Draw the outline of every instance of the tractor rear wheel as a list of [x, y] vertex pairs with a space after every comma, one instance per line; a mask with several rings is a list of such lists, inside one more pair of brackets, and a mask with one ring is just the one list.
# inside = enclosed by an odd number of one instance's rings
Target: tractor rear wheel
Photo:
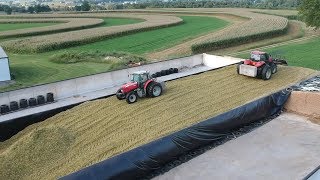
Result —
[[157, 97], [161, 95], [162, 91], [162, 87], [159, 83], [155, 82], [151, 82], [148, 86], [147, 88], [147, 92], [150, 97]]
[[126, 97], [121, 91], [121, 89], [120, 89], [116, 92], [116, 96], [118, 100], [122, 100], [126, 98]]
[[137, 92], [132, 91], [130, 92], [126, 95], [126, 100], [128, 104], [131, 104], [136, 102], [138, 97], [136, 93]]
[[272, 70], [270, 66], [266, 64], [262, 67], [262, 72], [261, 76], [263, 80], [269, 80], [271, 78], [272, 74]]
[[272, 74], [275, 74], [277, 71], [277, 65], [274, 63], [272, 63], [271, 66], [272, 70]]

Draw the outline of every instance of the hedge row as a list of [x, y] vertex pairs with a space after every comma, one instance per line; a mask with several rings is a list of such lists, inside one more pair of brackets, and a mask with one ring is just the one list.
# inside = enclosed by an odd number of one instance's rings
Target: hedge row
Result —
[[242, 44], [259, 40], [267, 38], [269, 38], [281, 35], [286, 33], [288, 29], [288, 26], [283, 29], [272, 31], [254, 34], [243, 36], [227, 39], [220, 40], [216, 41], [211, 41], [198, 44], [194, 44], [191, 48], [193, 53], [201, 53], [215, 50], [229, 47], [236, 46]]

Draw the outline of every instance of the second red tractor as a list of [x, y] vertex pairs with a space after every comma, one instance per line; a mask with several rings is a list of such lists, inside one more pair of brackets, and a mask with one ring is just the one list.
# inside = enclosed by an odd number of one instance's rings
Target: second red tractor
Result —
[[286, 66], [287, 62], [285, 60], [273, 59], [268, 53], [260, 51], [253, 51], [252, 50], [250, 59], [245, 60], [239, 63], [237, 67], [237, 73], [240, 74], [252, 77], [257, 77], [265, 80], [269, 80], [271, 77], [273, 73], [274, 75], [277, 71], [277, 64], [285, 64]]

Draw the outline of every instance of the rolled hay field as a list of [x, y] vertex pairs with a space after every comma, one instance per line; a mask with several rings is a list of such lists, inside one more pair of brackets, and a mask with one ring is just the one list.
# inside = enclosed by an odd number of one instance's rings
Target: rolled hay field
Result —
[[23, 23], [61, 23], [55, 25], [42, 27], [18, 29], [14, 30], [4, 31], [0, 32], [0, 39], [15, 37], [20, 37], [37, 35], [55, 33], [61, 32], [68, 31], [83, 29], [94, 27], [100, 25], [104, 23], [104, 19], [92, 18], [43, 18], [41, 19], [0, 19], [0, 24], [4, 24]]
[[305, 78], [316, 73], [314, 70], [296, 67], [279, 67], [279, 72], [268, 81], [237, 75], [235, 65], [168, 82], [166, 92], [158, 98], [151, 98], [139, 99], [137, 103], [129, 105], [124, 101], [119, 101], [113, 96], [109, 98], [87, 102], [52, 117], [43, 122], [31, 125], [10, 139], [0, 144], [0, 179], [55, 179], [73, 172], [144, 144], [192, 125], [205, 119], [227, 111], [253, 100], [284, 88]]
[[[150, 29], [155, 29], [174, 25], [184, 22], [181, 18], [173, 16], [159, 15], [128, 14], [121, 13], [121, 14], [116, 13], [112, 14], [108, 13], [109, 14], [90, 14], [91, 16], [98, 17], [111, 17], [143, 19], [146, 20], [143, 22], [119, 26], [105, 27], [100, 27], [88, 29], [60, 33], [48, 35], [38, 36], [23, 39], [13, 40], [7, 41], [2, 43], [2, 46], [8, 51], [17, 53], [21, 53], [25, 52], [30, 53], [47, 52], [48, 51], [70, 47], [93, 42], [108, 38], [116, 37], [135, 32], [144, 31]], [[61, 15], [56, 17], [63, 17], [74, 16], [76, 15]], [[82, 14], [82, 16], [90, 16], [88, 15]]]

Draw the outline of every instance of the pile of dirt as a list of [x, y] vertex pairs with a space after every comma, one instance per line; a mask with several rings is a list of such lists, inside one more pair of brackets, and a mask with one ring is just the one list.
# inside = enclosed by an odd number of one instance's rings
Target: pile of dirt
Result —
[[156, 98], [139, 99], [137, 103], [129, 105], [124, 101], [120, 101], [113, 97], [84, 103], [74, 108], [56, 115], [43, 122], [32, 125], [5, 142], [0, 144], [0, 179], [53, 179], [57, 178], [116, 155], [142, 145], [211, 117], [227, 111], [253, 100], [284, 88], [290, 84], [295, 83], [314, 74], [315, 70], [293, 67], [279, 67], [279, 72], [268, 81], [237, 75], [235, 65], [224, 68], [168, 82], [166, 93]]

